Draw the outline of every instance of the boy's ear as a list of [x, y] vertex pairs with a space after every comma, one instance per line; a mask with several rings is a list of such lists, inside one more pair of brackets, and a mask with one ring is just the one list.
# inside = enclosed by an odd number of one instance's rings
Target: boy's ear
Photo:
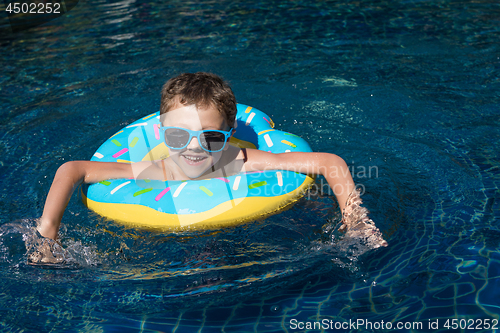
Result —
[[236, 131], [237, 130], [233, 128], [231, 134], [226, 140], [226, 147], [225, 145], [224, 150], [227, 150], [229, 147], [229, 143], [231, 139]]
[[231, 135], [228, 137], [227, 142], [229, 142], [229, 141], [234, 135], [236, 131], [237, 130], [233, 128], [231, 132]]

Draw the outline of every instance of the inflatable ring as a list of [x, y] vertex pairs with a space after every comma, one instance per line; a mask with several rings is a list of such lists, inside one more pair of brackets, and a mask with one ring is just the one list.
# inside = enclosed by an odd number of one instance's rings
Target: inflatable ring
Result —
[[[108, 180], [93, 184], [82, 186], [82, 198], [85, 205], [97, 213], [113, 220], [138, 227], [167, 228], [189, 226], [211, 228], [236, 224], [257, 219], [279, 212], [299, 199], [315, 179], [310, 176], [290, 171], [271, 170], [260, 172], [245, 172], [222, 178], [216, 178], [192, 181], [172, 181], [121, 179]], [[93, 155], [92, 161], [131, 163], [141, 161], [164, 159], [170, 154], [160, 134], [159, 111], [134, 122], [110, 137]], [[273, 121], [264, 113], [249, 106], [237, 104], [237, 126], [235, 135], [230, 139], [230, 144], [242, 148], [254, 148], [275, 153], [294, 152], [310, 152], [311, 149], [305, 140], [293, 134], [274, 129]]]

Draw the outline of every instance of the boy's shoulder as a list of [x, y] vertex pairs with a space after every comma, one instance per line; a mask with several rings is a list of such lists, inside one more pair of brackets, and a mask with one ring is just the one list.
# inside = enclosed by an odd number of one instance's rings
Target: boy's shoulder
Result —
[[275, 154], [261, 150], [249, 148], [241, 148], [242, 152], [243, 158], [245, 162], [245, 171], [260, 171], [266, 169], [266, 166], [273, 162], [277, 159], [279, 154]]

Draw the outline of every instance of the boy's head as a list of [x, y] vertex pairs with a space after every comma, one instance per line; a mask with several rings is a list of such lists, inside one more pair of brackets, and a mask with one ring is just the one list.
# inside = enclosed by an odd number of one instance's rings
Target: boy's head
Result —
[[[200, 177], [215, 170], [214, 168], [228, 147], [227, 143], [234, 132], [229, 130], [235, 126], [236, 110], [236, 103], [234, 95], [230, 87], [219, 77], [213, 74], [199, 72], [194, 74], [186, 73], [171, 79], [163, 86], [162, 93], [160, 119], [165, 137], [165, 142], [169, 148], [170, 158], [182, 171], [186, 177], [192, 179]], [[226, 133], [221, 135], [221, 131]], [[170, 145], [166, 142], [170, 140]]]
[[195, 73], [184, 73], [167, 81], [162, 90], [160, 113], [162, 115], [174, 109], [185, 106], [194, 105], [198, 108], [207, 108], [214, 107], [224, 118], [228, 126], [232, 129], [235, 125], [236, 113], [237, 112], [235, 96], [227, 83], [221, 78], [214, 74], [201, 72]]

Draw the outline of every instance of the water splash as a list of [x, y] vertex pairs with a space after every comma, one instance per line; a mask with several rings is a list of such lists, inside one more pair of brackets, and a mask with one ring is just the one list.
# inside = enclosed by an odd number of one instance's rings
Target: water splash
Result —
[[0, 265], [10, 265], [17, 266], [24, 261], [26, 249], [23, 237], [31, 232], [27, 219], [22, 221], [4, 224], [0, 226]]
[[[27, 219], [0, 225], [0, 264], [10, 267], [14, 265], [23, 266], [24, 277], [30, 281], [50, 281], [55, 284], [63, 282], [72, 285], [75, 290], [86, 290], [98, 283], [102, 286], [102, 308], [113, 306], [122, 307], [108, 301], [117, 297], [126, 304], [137, 304], [137, 299], [143, 302], [133, 308], [140, 312], [147, 313], [151, 307], [171, 307], [194, 308], [207, 305], [231, 304], [241, 299], [303, 283], [322, 275], [335, 276], [336, 281], [363, 280], [363, 270], [360, 266], [359, 255], [365, 252], [351, 249], [351, 240], [359, 247], [360, 239], [340, 230], [341, 216], [328, 197], [314, 197], [300, 201], [296, 207], [277, 216], [231, 228], [216, 230], [161, 233], [137, 229], [131, 229], [105, 221], [90, 228], [74, 219], [70, 231], [61, 225], [58, 242], [41, 237], [35, 228], [37, 219]], [[143, 291], [137, 295], [127, 292], [138, 283], [145, 285]], [[124, 294], [117, 293], [117, 287]]]
[[18, 266], [23, 264], [38, 265], [46, 265], [61, 268], [65, 268], [86, 267], [98, 264], [96, 246], [85, 246], [79, 241], [70, 240], [65, 242], [64, 247], [60, 242], [41, 236], [36, 229], [37, 219], [24, 219], [0, 225], [0, 262], [9, 265]]

